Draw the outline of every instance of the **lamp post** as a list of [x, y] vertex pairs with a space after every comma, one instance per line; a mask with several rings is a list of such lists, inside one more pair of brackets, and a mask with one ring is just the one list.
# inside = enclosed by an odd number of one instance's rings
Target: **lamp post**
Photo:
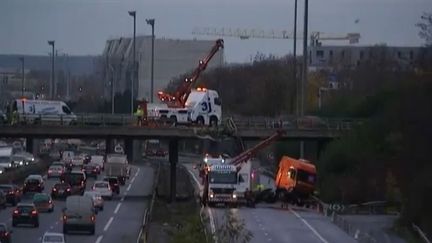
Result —
[[24, 65], [24, 57], [20, 57], [19, 59], [21, 62], [21, 68], [22, 74], [21, 72], [22, 77], [21, 84], [21, 96], [24, 97], [25, 87], [25, 80]]
[[[308, 57], [307, 43], [308, 35], [308, 0], [305, 0], [304, 13], [304, 23], [303, 44], [303, 68], [302, 72], [301, 91], [300, 113], [300, 117], [304, 117], [305, 95], [305, 86], [307, 82], [307, 77], [308, 67], [307, 63]], [[304, 141], [300, 141], [300, 158], [304, 158]]]
[[293, 73], [294, 79], [296, 86], [296, 115], [298, 118], [299, 114], [299, 84], [297, 78], [297, 56], [296, 52], [297, 46], [297, 10], [298, 0], [295, 0], [294, 13], [294, 20], [293, 47], [293, 58], [294, 56], [293, 64], [294, 68]]
[[155, 37], [154, 32], [155, 19], [146, 19], [147, 24], [151, 25], [152, 29], [152, 44], [151, 61], [151, 82], [150, 97], [151, 103], [153, 103], [154, 89], [154, 41]]
[[136, 41], [135, 42], [136, 36], [136, 11], [128, 11], [129, 15], [133, 17], [133, 69], [131, 83], [131, 115], [133, 115], [134, 109], [134, 90], [136, 71], [136, 53], [135, 49]]
[[55, 51], [55, 41], [53, 40], [49, 41], [48, 42], [48, 43], [51, 47], [52, 45], [52, 54], [51, 65], [52, 63], [51, 70], [51, 80], [49, 88], [50, 94], [50, 98], [53, 99], [54, 93], [54, 89], [55, 75], [54, 77], [55, 69], [54, 59]]

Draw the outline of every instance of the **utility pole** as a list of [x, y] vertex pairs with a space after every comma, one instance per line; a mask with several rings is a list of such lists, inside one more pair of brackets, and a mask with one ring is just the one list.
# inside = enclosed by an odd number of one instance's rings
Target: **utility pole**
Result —
[[52, 63], [51, 70], [51, 79], [49, 91], [50, 91], [50, 98], [53, 99], [54, 97], [54, 90], [55, 74], [54, 76], [55, 70], [54, 58], [55, 52], [55, 41], [53, 40], [49, 41], [48, 42], [48, 43], [51, 47], [52, 45], [52, 54], [51, 65]]
[[21, 62], [21, 68], [22, 74], [21, 72], [22, 77], [21, 84], [21, 96], [24, 97], [25, 87], [25, 80], [24, 65], [25, 65], [24, 62], [24, 57], [20, 57], [19, 59]]
[[133, 69], [131, 83], [131, 115], [133, 115], [134, 111], [134, 91], [136, 72], [136, 50], [135, 52], [136, 44], [136, 11], [128, 11], [129, 15], [133, 17]]
[[[307, 44], [308, 36], [308, 0], [305, 0], [304, 13], [304, 23], [303, 44], [303, 64], [301, 88], [301, 96], [300, 113], [300, 117], [302, 118], [304, 117], [305, 99], [305, 85], [307, 85], [307, 80], [308, 64], [307, 66], [308, 56]], [[300, 158], [304, 158], [304, 141], [300, 141]]]
[[154, 42], [155, 38], [154, 31], [155, 19], [146, 19], [147, 24], [151, 25], [152, 29], [152, 44], [151, 61], [151, 82], [150, 97], [151, 103], [153, 103], [154, 91]]
[[299, 85], [297, 77], [297, 57], [296, 53], [297, 43], [297, 8], [298, 0], [295, 0], [294, 13], [294, 36], [293, 43], [294, 41], [293, 48], [293, 55], [294, 59], [293, 62], [294, 68], [293, 73], [294, 79], [296, 86], [296, 115], [298, 118], [299, 114]]

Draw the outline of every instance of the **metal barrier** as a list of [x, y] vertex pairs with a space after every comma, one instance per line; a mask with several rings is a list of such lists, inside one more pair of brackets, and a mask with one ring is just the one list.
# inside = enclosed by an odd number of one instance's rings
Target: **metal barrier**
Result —
[[[350, 130], [355, 126], [363, 124], [365, 120], [363, 119], [336, 118], [304, 117], [288, 117], [283, 119], [267, 117], [245, 117], [233, 116], [226, 119], [221, 124], [232, 130], [253, 129], [259, 130], [262, 129], [274, 129], [297, 130]], [[42, 114], [30, 115], [26, 114], [19, 117], [18, 123], [12, 125], [33, 125], [37, 126], [50, 125], [66, 126], [70, 125], [75, 126], [136, 126], [138, 120], [135, 116], [128, 114], [85, 113], [72, 115], [40, 115]], [[153, 117], [147, 119], [150, 127], [155, 124], [158, 126], [173, 126], [165, 121]], [[0, 124], [0, 126], [8, 126], [12, 124]]]

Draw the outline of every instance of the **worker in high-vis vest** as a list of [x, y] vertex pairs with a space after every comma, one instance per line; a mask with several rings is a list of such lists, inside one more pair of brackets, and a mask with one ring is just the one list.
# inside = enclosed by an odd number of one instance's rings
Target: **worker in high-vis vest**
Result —
[[140, 105], [139, 104], [135, 113], [135, 116], [137, 116], [137, 126], [142, 126], [142, 120], [144, 113], [144, 112]]

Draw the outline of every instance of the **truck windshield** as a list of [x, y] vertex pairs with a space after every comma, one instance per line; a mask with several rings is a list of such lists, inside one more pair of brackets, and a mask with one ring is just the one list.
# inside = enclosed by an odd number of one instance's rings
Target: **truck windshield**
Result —
[[217, 172], [213, 171], [209, 173], [209, 182], [215, 184], [236, 184], [237, 182], [237, 173], [235, 172]]
[[297, 180], [303, 182], [310, 184], [315, 184], [316, 176], [316, 175], [306, 171], [302, 170], [299, 169], [297, 172]]
[[9, 163], [10, 161], [10, 157], [0, 157], [0, 163]]

